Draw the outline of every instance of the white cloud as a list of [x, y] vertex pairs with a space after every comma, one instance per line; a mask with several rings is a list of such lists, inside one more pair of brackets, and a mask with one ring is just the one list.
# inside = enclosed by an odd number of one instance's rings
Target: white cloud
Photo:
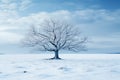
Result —
[[[25, 23], [33, 23], [37, 22], [36, 23], [45, 19], [50, 18], [55, 18], [62, 19], [78, 24], [82, 25], [81, 24], [88, 27], [88, 25], [95, 25], [91, 27], [93, 27], [97, 25], [95, 24], [100, 24], [101, 26], [101, 23], [106, 24], [111, 24], [111, 22], [114, 24], [119, 22], [120, 18], [119, 16], [120, 12], [120, 10], [112, 12], [111, 12], [107, 10], [100, 10], [89, 9], [85, 10], [81, 10], [72, 12], [65, 10], [61, 10], [53, 12], [41, 12], [28, 15], [30, 16], [20, 17], [16, 19], [17, 18], [13, 19], [15, 18], [9, 19], [8, 17], [7, 22], [12, 23], [22, 23], [20, 24]], [[98, 26], [99, 28], [99, 25]]]
[[0, 19], [1, 17], [0, 22], [1, 23], [6, 20], [11, 18], [11, 19], [15, 18], [15, 19], [20, 17], [19, 12], [20, 12], [27, 9], [30, 5], [31, 4], [31, 0], [0, 0]]
[[16, 0], [0, 0], [0, 44], [7, 43], [18, 43], [18, 42], [22, 37], [21, 33], [20, 35], [19, 32], [20, 30], [21, 32], [24, 27], [21, 28], [21, 26], [24, 26], [21, 24], [25, 24], [21, 22], [23, 21], [19, 22], [16, 21], [20, 21], [18, 20], [22, 18], [20, 17], [18, 12], [19, 12], [20, 9], [24, 10], [28, 7], [28, 3], [29, 5], [31, 0], [18, 0], [20, 1]]
[[[20, 42], [20, 41], [23, 37], [24, 36], [20, 34], [15, 32], [14, 30], [18, 30], [20, 28], [16, 27], [12, 27], [11, 25], [1, 25], [0, 28], [0, 44], [15, 44]], [[13, 31], [10, 31], [11, 30]]]
[[15, 44], [20, 42], [20, 40], [24, 37], [22, 35], [14, 33], [14, 32], [1, 31], [0, 34], [0, 44]]
[[91, 49], [92, 48], [101, 49], [102, 48], [103, 49], [108, 48], [106, 49], [116, 48], [120, 47], [120, 35], [116, 35], [112, 36], [114, 35], [110, 35], [106, 37], [102, 36], [96, 37], [92, 37], [91, 39], [91, 42], [88, 43], [88, 47]]

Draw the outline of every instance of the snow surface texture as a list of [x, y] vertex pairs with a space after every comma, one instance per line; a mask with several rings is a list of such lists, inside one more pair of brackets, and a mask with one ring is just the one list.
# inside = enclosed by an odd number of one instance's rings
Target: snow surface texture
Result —
[[62, 54], [61, 57], [65, 59], [61, 60], [45, 60], [46, 58], [50, 58], [53, 56], [50, 54], [28, 54], [24, 55], [0, 55], [0, 80], [120, 80], [120, 55], [118, 54]]

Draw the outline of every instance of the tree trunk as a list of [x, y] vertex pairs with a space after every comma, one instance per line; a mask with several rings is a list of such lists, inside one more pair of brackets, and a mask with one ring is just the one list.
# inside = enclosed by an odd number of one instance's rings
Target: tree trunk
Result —
[[55, 53], [55, 54], [53, 58], [50, 59], [62, 59], [60, 58], [59, 57], [59, 51], [57, 50], [53, 52]]

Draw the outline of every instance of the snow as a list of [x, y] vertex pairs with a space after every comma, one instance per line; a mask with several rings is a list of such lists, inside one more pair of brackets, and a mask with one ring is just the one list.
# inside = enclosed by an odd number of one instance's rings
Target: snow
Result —
[[45, 59], [50, 58], [54, 55], [50, 54], [28, 54], [14, 55], [10, 55], [6, 54], [8, 55], [0, 55], [0, 80], [120, 80], [120, 54], [62, 54], [59, 56], [63, 58], [63, 60], [47, 60]]

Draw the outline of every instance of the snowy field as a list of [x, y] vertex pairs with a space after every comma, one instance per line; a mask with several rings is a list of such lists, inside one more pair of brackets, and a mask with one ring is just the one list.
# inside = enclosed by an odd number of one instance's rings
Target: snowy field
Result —
[[59, 56], [63, 58], [63, 60], [45, 60], [45, 59], [53, 57], [53, 55], [51, 54], [27, 54], [23, 55], [23, 54], [21, 55], [0, 55], [0, 80], [120, 80], [120, 54], [63, 54]]

